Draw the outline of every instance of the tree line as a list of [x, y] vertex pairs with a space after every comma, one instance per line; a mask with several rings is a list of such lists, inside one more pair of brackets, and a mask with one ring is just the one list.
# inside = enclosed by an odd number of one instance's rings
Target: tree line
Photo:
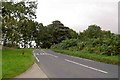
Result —
[[36, 44], [35, 48], [49, 48], [60, 49], [77, 50], [79, 51], [84, 50], [88, 51], [91, 53], [95, 53], [109, 55], [119, 55], [120, 53], [120, 35], [112, 33], [109, 31], [101, 30], [100, 26], [95, 25], [91, 25], [87, 27], [89, 28], [83, 31], [84, 32], [77, 33], [73, 30], [66, 26], [58, 20], [53, 21], [52, 23], [46, 26], [43, 25], [43, 23], [38, 23], [40, 22], [35, 21], [36, 17], [35, 11], [37, 8], [37, 2], [2, 2], [2, 15], [0, 16], [2, 19], [2, 41], [3, 46], [11, 47], [20, 48], [20, 44], [23, 48], [27, 48], [29, 46], [31, 49], [33, 40]]
[[79, 51], [85, 51], [85, 52], [87, 51], [89, 53], [94, 53], [102, 55], [106, 55], [111, 56], [120, 55], [120, 35], [118, 34], [111, 33], [110, 31], [101, 30], [100, 26], [95, 25], [91, 25], [87, 27], [89, 28], [85, 30], [79, 34], [77, 39], [71, 39], [63, 40], [61, 43], [54, 45], [53, 44], [51, 48], [56, 49], [66, 50]]
[[37, 8], [37, 2], [6, 2], [2, 2], [2, 33], [2, 38], [3, 46], [11, 47], [15, 47], [19, 48], [20, 46], [20, 45], [25, 48], [27, 48], [29, 44], [29, 47], [32, 47], [32, 41], [35, 41], [37, 49], [38, 48], [49, 48], [52, 46], [50, 45], [56, 44], [62, 41], [63, 40], [67, 39], [76, 38], [78, 34], [73, 30], [68, 27], [64, 26], [60, 21], [56, 20], [54, 21], [50, 24], [46, 26], [43, 25], [43, 24], [36, 21], [33, 19], [36, 19], [35, 11]]

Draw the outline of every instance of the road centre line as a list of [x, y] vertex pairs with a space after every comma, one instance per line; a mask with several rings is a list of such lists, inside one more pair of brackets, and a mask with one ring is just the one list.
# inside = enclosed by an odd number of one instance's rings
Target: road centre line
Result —
[[101, 72], [107, 74], [105, 73], [109, 73], [108, 72], [98, 69], [92, 67], [82, 64], [76, 62], [66, 59], [65, 60], [65, 61], [79, 65], [93, 70]]

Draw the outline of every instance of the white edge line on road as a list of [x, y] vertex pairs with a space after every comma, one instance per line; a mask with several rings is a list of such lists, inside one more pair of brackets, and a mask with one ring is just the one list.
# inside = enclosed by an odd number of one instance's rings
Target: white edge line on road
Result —
[[34, 55], [35, 57], [38, 62], [39, 62], [39, 60], [36, 56], [34, 53]]
[[87, 68], [97, 71], [104, 73], [108, 73], [108, 72], [98, 69], [92, 67], [82, 64], [76, 62], [66, 59], [65, 60], [65, 61], [73, 63]]
[[46, 53], [45, 51], [41, 50], [42, 51], [47, 54], [56, 58], [57, 58], [59, 57], [52, 54]]
[[34, 49], [33, 52], [34, 54]]

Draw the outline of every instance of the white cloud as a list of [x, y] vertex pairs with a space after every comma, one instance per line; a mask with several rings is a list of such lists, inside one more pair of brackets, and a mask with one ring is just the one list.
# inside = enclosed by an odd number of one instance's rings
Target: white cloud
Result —
[[41, 22], [45, 25], [46, 25], [50, 24], [52, 21], [56, 20], [60, 20], [64, 25], [69, 27], [77, 31], [78, 32], [83, 30], [87, 28], [89, 26], [87, 25], [96, 24], [102, 27], [102, 29], [110, 30], [115, 33], [117, 33], [118, 29], [118, 0], [38, 0], [38, 8], [36, 12], [37, 16], [37, 19], [35, 19], [39, 22]]

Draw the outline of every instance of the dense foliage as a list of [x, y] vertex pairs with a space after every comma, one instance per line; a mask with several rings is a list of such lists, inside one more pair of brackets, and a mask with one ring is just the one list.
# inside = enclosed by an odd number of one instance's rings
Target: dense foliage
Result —
[[79, 33], [79, 35], [73, 30], [68, 27], [67, 28], [64, 24], [57, 20], [54, 21], [50, 24], [46, 26], [45, 26], [41, 23], [39, 23], [33, 19], [37, 18], [36, 17], [35, 12], [36, 7], [37, 9], [37, 2], [2, 2], [2, 16], [1, 15], [0, 17], [2, 17], [2, 33], [3, 33], [2, 38], [3, 39], [2, 41], [4, 46], [12, 47], [16, 47], [19, 48], [20, 46], [20, 45], [24, 48], [33, 47], [32, 43], [33, 41], [36, 43], [35, 47], [38, 48], [46, 48], [63, 49], [82, 51], [83, 50], [90, 51], [88, 52], [93, 53], [105, 55], [119, 55], [120, 53], [120, 35], [115, 34], [108, 31], [101, 30], [101, 29], [99, 26], [95, 25], [90, 25], [87, 29], [82, 32]]
[[30, 33], [32, 33], [31, 30], [32, 32], [31, 27], [33, 30], [34, 26], [30, 25], [33, 23], [33, 19], [37, 18], [36, 17], [35, 12], [36, 7], [37, 9], [37, 3], [35, 2], [17, 2], [19, 3], [13, 2], [2, 2], [2, 30], [3, 36], [2, 34], [3, 44], [4, 46], [15, 47], [19, 44], [23, 42], [25, 47], [28, 42], [29, 40], [30, 42], [31, 37]]
[[37, 9], [37, 2], [2, 2], [2, 33], [3, 33], [2, 37], [3, 41], [3, 45], [9, 47], [20, 47], [21, 44], [21, 47], [25, 48], [29, 47], [33, 47], [32, 42], [35, 41], [34, 43], [36, 43], [35, 47], [40, 48], [38, 47], [45, 48], [50, 48], [51, 46], [51, 45], [60, 43], [63, 40], [68, 39], [75, 38], [77, 37], [77, 33], [71, 29], [65, 26], [59, 21], [57, 20], [52, 22], [52, 24], [50, 24], [47, 26], [42, 26], [44, 25], [33, 20], [36, 18], [35, 11], [36, 7]]
[[61, 41], [67, 39], [76, 38], [78, 34], [76, 32], [69, 28], [64, 26], [60, 21], [56, 20], [57, 21], [53, 21], [52, 24], [46, 25], [48, 26], [43, 26], [43, 24], [41, 23], [37, 23], [33, 36], [36, 43], [36, 47], [39, 48], [39, 47], [44, 48], [50, 48], [51, 46], [51, 45], [60, 43]]
[[110, 56], [115, 55], [119, 55], [120, 53], [120, 35], [118, 35], [114, 34], [109, 31], [105, 31], [101, 30], [101, 28], [99, 26], [95, 25], [91, 25], [88, 27], [89, 28], [85, 30], [79, 34], [79, 39], [70, 39], [64, 40], [60, 43], [56, 45], [54, 45], [50, 48], [58, 49], [62, 49], [75, 50], [80, 51], [84, 50], [89, 52], [90, 53], [94, 53], [104, 55], [108, 55]]

